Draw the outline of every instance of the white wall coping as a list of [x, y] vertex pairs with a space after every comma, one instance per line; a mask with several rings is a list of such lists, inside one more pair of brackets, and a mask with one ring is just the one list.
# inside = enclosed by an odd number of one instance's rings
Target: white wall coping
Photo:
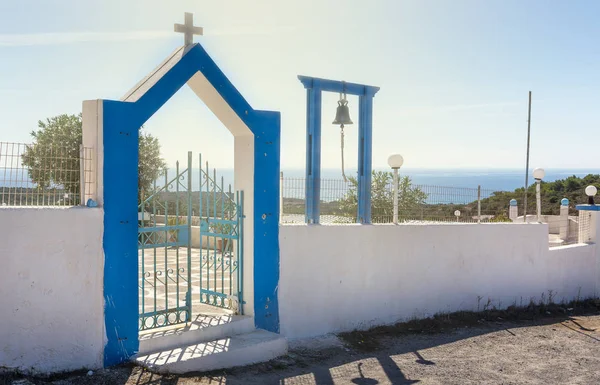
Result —
[[400, 223], [396, 224], [390, 223], [377, 223], [371, 224], [349, 223], [314, 224], [300, 223], [281, 223], [280, 226], [293, 227], [308, 227], [312, 226], [317, 227], [359, 227], [361, 226], [366, 227], [370, 226], [385, 227], [398, 227], [421, 226], [517, 226], [548, 225], [547, 223], [529, 222], [531, 223], [517, 222], [488, 222], [484, 223], [464, 222], [425, 222], [416, 221], [413, 223]]
[[92, 208], [83, 206], [0, 206], [0, 210], [63, 210], [78, 209], [97, 210], [101, 210], [101, 208], [97, 207]]

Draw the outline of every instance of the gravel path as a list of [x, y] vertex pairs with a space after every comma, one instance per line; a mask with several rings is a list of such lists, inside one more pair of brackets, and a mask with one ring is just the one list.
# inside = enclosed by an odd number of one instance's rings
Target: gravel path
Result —
[[477, 327], [468, 327], [441, 334], [412, 334], [397, 336], [378, 336], [374, 350], [367, 352], [339, 345], [316, 350], [294, 349], [289, 356], [264, 364], [208, 375], [160, 376], [132, 366], [99, 371], [90, 376], [73, 374], [51, 379], [20, 379], [8, 375], [0, 376], [0, 384], [48, 384], [59, 385], [82, 384], [125, 384], [129, 385], [188, 384], [261, 384], [356, 384], [363, 385], [388, 384], [600, 384], [600, 314], [543, 321], [511, 323], [507, 322], [487, 322]]

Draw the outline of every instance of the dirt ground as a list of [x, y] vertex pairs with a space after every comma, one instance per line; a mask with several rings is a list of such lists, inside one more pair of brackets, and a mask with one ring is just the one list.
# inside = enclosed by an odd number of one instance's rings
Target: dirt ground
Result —
[[357, 384], [361, 385], [394, 384], [600, 384], [600, 313], [594, 310], [593, 315], [577, 316], [555, 315], [533, 320], [514, 319], [509, 321], [495, 315], [480, 319], [470, 318], [471, 322], [447, 322], [440, 328], [440, 323], [410, 323], [363, 332], [347, 333], [341, 336], [341, 342], [333, 346], [292, 349], [288, 356], [264, 364], [207, 374], [157, 375], [135, 366], [126, 366], [98, 371], [90, 375], [84, 373], [73, 373], [47, 378], [27, 378], [12, 374], [0, 374], [0, 385], [15, 385], [48, 384], [59, 385], [82, 384], [150, 385], [169, 384], [320, 384]]

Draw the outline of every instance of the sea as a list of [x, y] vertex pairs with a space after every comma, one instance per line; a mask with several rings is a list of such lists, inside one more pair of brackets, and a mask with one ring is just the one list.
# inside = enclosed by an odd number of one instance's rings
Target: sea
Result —
[[[400, 175], [410, 177], [413, 184], [419, 185], [453, 187], [476, 188], [480, 185], [482, 189], [497, 191], [512, 191], [517, 188], [523, 187], [525, 183], [525, 170], [507, 169], [470, 169], [466, 168], [454, 169], [401, 168]], [[544, 181], [548, 182], [566, 178], [570, 176], [584, 177], [589, 174], [600, 174], [600, 169], [547, 169]], [[32, 183], [24, 171], [18, 175], [10, 171], [4, 173], [4, 177], [0, 177], [0, 187], [31, 187]], [[303, 184], [306, 172], [302, 169], [284, 169], [282, 170], [287, 186], [293, 185], [295, 189], [300, 188]], [[219, 185], [222, 181], [226, 191], [229, 184], [233, 185], [234, 177], [234, 170], [225, 168], [216, 170]], [[321, 171], [321, 179], [336, 180], [342, 180], [341, 169], [327, 169]], [[195, 169], [192, 172], [192, 181], [193, 191], [199, 191], [199, 170]], [[169, 181], [175, 176], [175, 169], [168, 169]], [[356, 170], [346, 170], [346, 176], [353, 176], [357, 174]], [[530, 171], [529, 178], [529, 184], [533, 184], [533, 178]], [[180, 182], [185, 186], [187, 177], [183, 177]], [[163, 185], [164, 178], [156, 184]], [[377, 171], [390, 171], [381, 169]]]
[[[410, 177], [412, 184], [434, 186], [476, 188], [480, 185], [482, 189], [498, 191], [512, 191], [525, 185], [525, 171], [514, 169], [470, 169], [466, 168], [456, 169], [401, 168], [400, 175]], [[546, 169], [544, 181], [549, 182], [574, 176], [583, 177], [589, 174], [600, 174], [600, 168], [596, 169]], [[306, 172], [302, 169], [284, 169], [282, 170], [285, 180], [296, 179], [300, 183]], [[322, 179], [339, 180], [343, 178], [340, 169], [322, 169], [321, 174]], [[222, 169], [217, 171], [218, 176], [223, 178], [224, 186], [233, 183], [233, 169]], [[353, 176], [357, 174], [356, 170], [346, 170], [346, 176]], [[529, 175], [529, 185], [534, 181], [530, 170]], [[389, 169], [380, 169], [377, 171], [389, 171]]]

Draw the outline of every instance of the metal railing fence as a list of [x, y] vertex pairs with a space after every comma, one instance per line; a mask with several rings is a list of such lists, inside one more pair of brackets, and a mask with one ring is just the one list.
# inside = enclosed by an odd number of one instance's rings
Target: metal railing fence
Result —
[[[513, 192], [490, 190], [492, 189], [451, 187], [413, 184], [409, 178], [400, 178], [398, 189], [398, 219], [400, 223], [478, 223], [493, 222], [538, 223], [535, 192], [532, 188], [527, 191], [528, 197], [527, 219], [523, 217], [523, 199], [518, 200], [512, 219], [509, 209], [509, 201], [517, 195]], [[590, 225], [589, 212], [574, 210], [575, 205], [566, 201], [565, 205], [544, 203], [539, 221], [548, 225], [548, 239], [549, 247], [553, 247], [590, 242]], [[345, 180], [321, 179], [320, 224], [333, 224], [356, 223], [357, 199], [356, 180]], [[305, 178], [285, 178], [282, 174], [280, 184], [281, 188], [280, 219], [282, 224], [305, 223]], [[393, 223], [393, 185], [390, 177], [381, 173], [375, 173], [372, 183], [372, 223], [378, 224]]]
[[46, 145], [5, 142], [0, 142], [0, 205], [5, 206], [73, 206], [83, 204], [81, 197], [84, 196], [86, 187], [90, 184], [91, 162], [92, 152], [90, 148], [86, 148], [79, 144]]
[[[398, 203], [399, 222], [472, 222], [509, 221], [507, 202], [486, 202], [492, 198], [498, 193], [490, 189], [450, 187], [413, 184], [409, 178], [401, 177], [399, 183]], [[357, 212], [357, 185], [355, 180], [321, 179], [320, 224], [348, 223], [355, 223]], [[305, 178], [287, 178], [282, 175], [281, 182], [281, 223], [305, 223]], [[372, 185], [372, 223], [393, 223], [393, 184], [390, 175], [379, 174], [375, 176]]]

